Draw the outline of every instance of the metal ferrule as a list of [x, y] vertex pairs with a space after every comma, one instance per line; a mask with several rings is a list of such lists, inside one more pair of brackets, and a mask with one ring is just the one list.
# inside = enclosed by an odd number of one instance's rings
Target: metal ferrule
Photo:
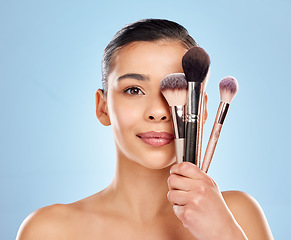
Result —
[[184, 138], [185, 138], [185, 122], [184, 111], [185, 107], [183, 106], [171, 106], [172, 117], [174, 130], [175, 139]]
[[224, 124], [223, 123], [226, 117], [229, 107], [230, 104], [225, 102], [220, 102], [220, 103], [217, 116], [216, 117], [216, 122], [220, 124]]
[[200, 99], [201, 87], [201, 83], [192, 82], [188, 82], [188, 90], [187, 113], [187, 117], [186, 121], [189, 122], [196, 122], [198, 121], [199, 109], [199, 105], [201, 104], [199, 100]]

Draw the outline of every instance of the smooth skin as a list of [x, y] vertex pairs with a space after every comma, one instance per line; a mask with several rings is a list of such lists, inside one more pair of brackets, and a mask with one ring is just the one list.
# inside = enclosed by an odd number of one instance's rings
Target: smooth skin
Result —
[[182, 72], [181, 59], [187, 50], [180, 42], [163, 40], [154, 42], [138, 42], [129, 44], [117, 52], [108, 80], [108, 90], [105, 96], [100, 89], [96, 93], [96, 116], [104, 126], [112, 125], [116, 148], [116, 173], [112, 182], [107, 188], [89, 197], [70, 204], [58, 204], [42, 208], [34, 212], [22, 223], [16, 240], [45, 240], [52, 239], [56, 240], [75, 239], [89, 240], [94, 239], [111, 240], [118, 239], [185, 240], [242, 239], [267, 240], [273, 238], [264, 214], [256, 201], [246, 193], [235, 191], [220, 192], [214, 180], [191, 163], [184, 163], [176, 164], [175, 160], [174, 141], [167, 142], [159, 147], [142, 141], [139, 135], [146, 132], [152, 132], [173, 134], [170, 111], [166, 101], [159, 90], [159, 85], [162, 78], [171, 73]]

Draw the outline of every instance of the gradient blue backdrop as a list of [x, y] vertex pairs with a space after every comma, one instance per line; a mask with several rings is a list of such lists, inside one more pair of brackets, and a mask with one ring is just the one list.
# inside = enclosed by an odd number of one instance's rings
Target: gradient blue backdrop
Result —
[[211, 68], [212, 73], [207, 89], [209, 97], [209, 119], [205, 126], [204, 139], [204, 148], [208, 139], [219, 102], [218, 82], [225, 76], [232, 75], [239, 79], [240, 89], [237, 96], [234, 100], [224, 126], [209, 174], [216, 180], [221, 190], [237, 189], [248, 192], [256, 198], [263, 208], [276, 239], [288, 239], [291, 234], [289, 217], [291, 213], [290, 172], [290, 130], [291, 76], [290, 72], [291, 48], [291, 0], [199, 1], [190, 0], [170, 1], [149, 0], [140, 2], [127, 0], [123, 1], [55, 1], [20, 0], [2, 1], [0, 8], [0, 158], [0, 239], [14, 239], [21, 223], [28, 214], [41, 207], [56, 203], [70, 203], [99, 191], [109, 184], [114, 174], [115, 158], [113, 140], [110, 127], [103, 127], [95, 118], [94, 99], [95, 90], [101, 86], [101, 69], [100, 65], [103, 49], [116, 31], [126, 24], [142, 18], [164, 18], [180, 22], [210, 55], [212, 61]]

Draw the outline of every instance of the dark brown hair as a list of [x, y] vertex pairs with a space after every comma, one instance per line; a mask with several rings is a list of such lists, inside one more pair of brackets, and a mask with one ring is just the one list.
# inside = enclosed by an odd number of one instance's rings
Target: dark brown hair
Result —
[[115, 34], [113, 38], [110, 42], [106, 47], [104, 51], [102, 62], [102, 81], [103, 91], [106, 92], [107, 90], [107, 80], [109, 73], [110, 73], [114, 58], [114, 54], [122, 47], [130, 43], [138, 41], [155, 41], [164, 39], [167, 40], [175, 40], [179, 41], [188, 49], [194, 46], [198, 45], [195, 40], [191, 37], [186, 29], [182, 26], [175, 22], [167, 20], [161, 19], [145, 19], [129, 24], [124, 27]]

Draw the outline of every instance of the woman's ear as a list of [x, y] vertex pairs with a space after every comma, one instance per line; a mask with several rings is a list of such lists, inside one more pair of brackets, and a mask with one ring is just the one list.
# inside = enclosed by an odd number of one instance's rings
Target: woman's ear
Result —
[[203, 118], [203, 125], [204, 125], [208, 117], [207, 105], [208, 97], [207, 93], [205, 91], [204, 93], [204, 103]]
[[95, 94], [96, 111], [96, 115], [101, 124], [105, 125], [103, 126], [107, 126], [111, 125], [110, 119], [108, 111], [107, 104], [103, 91], [100, 89], [98, 89]]

